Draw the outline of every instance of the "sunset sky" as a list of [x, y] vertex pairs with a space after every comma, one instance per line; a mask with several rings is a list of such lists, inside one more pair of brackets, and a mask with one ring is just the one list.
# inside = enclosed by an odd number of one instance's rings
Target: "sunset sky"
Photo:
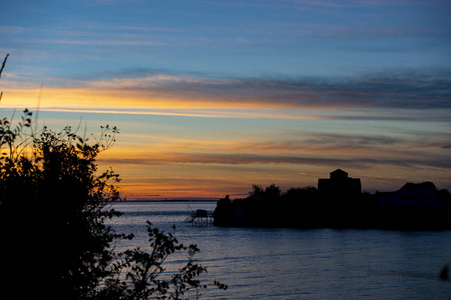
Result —
[[79, 129], [79, 134], [99, 132], [99, 125], [117, 126], [120, 130], [116, 144], [98, 157], [101, 171], [110, 166], [122, 176], [121, 189], [126, 199], [219, 198], [229, 194], [231, 198], [244, 197], [254, 184], [267, 185], [274, 183], [283, 189], [317, 184], [317, 178], [328, 178], [331, 171], [341, 167], [352, 177], [361, 178], [363, 190], [371, 192], [397, 190], [406, 182], [432, 181], [440, 188], [451, 189], [451, 1], [393, 0], [318, 1], [306, 0], [197, 0], [64, 0], [46, 1], [2, 0], [0, 12], [0, 59], [10, 54], [0, 82], [3, 97], [0, 104], [0, 117], [11, 117], [13, 112], [28, 108], [35, 111], [39, 104], [38, 124], [58, 130], [68, 125]]

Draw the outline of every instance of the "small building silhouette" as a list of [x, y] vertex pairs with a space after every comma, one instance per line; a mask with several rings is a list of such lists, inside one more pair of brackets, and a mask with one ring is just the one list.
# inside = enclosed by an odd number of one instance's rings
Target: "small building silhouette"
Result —
[[380, 192], [376, 194], [379, 196], [379, 204], [382, 208], [389, 209], [394, 209], [405, 212], [435, 212], [443, 210], [449, 210], [451, 204], [446, 194], [442, 191], [437, 190], [436, 186], [431, 182], [424, 182], [419, 184], [407, 183], [400, 189], [394, 192]]
[[361, 182], [359, 178], [354, 178], [348, 177], [348, 173], [340, 169], [338, 169], [330, 173], [330, 179], [318, 179], [318, 190], [321, 194], [326, 195], [330, 195], [335, 197], [344, 198], [352, 198], [357, 196], [361, 194]]

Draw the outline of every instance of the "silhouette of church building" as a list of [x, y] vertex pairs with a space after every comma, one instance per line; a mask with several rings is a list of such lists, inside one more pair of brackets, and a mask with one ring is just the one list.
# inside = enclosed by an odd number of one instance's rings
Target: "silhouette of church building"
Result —
[[336, 198], [344, 199], [345, 198], [355, 198], [361, 194], [361, 182], [359, 178], [354, 178], [348, 177], [348, 173], [340, 169], [338, 169], [330, 173], [330, 178], [326, 179], [318, 179], [318, 190], [321, 194]]

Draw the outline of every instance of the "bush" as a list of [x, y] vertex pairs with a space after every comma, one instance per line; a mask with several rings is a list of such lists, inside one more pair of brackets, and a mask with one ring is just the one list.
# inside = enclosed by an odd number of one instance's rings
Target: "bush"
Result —
[[[202, 289], [212, 285], [227, 290], [227, 286], [216, 281], [208, 285], [200, 283], [199, 276], [207, 270], [195, 262], [194, 255], [199, 251], [196, 245], [183, 246], [172, 235], [161, 232], [148, 223], [148, 231], [150, 246], [149, 253], [138, 248], [119, 253], [114, 252], [111, 246], [120, 239], [133, 239], [132, 235], [118, 235], [105, 221], [122, 214], [109, 207], [110, 203], [122, 200], [115, 183], [119, 182], [119, 175], [110, 169], [98, 176], [95, 161], [98, 154], [112, 146], [119, 131], [116, 127], [102, 126], [99, 138], [92, 143], [72, 130], [69, 126], [58, 132], [45, 127], [39, 132], [34, 132], [32, 126], [32, 113], [26, 109], [21, 119], [14, 128], [11, 120], [4, 118], [0, 120], [0, 285], [2, 293], [10, 298], [29, 299], [41, 298], [50, 299], [179, 299], [192, 290], [197, 299]], [[163, 263], [170, 254], [185, 250], [188, 254], [188, 263], [168, 280], [159, 279], [164, 270]], [[5, 58], [0, 70], [0, 78], [7, 60], [9, 53]], [[3, 95], [1, 91], [0, 102]]]
[[[201, 290], [211, 285], [226, 289], [225, 285], [215, 282], [209, 285], [201, 284], [198, 277], [207, 270], [195, 262], [194, 255], [198, 250], [195, 245], [186, 246], [179, 244], [174, 237], [148, 225], [150, 252], [138, 248], [115, 254], [111, 246], [120, 239], [131, 239], [133, 236], [116, 234], [111, 226], [106, 225], [105, 221], [122, 214], [108, 206], [113, 202], [122, 200], [116, 185], [120, 176], [110, 169], [98, 176], [95, 161], [98, 154], [112, 146], [118, 131], [116, 127], [102, 126], [100, 136], [92, 143], [85, 137], [81, 137], [69, 127], [57, 132], [45, 128], [39, 132], [32, 132], [32, 113], [25, 109], [22, 119], [13, 128], [12, 121], [5, 118], [0, 121], [0, 221], [2, 292], [23, 299], [41, 296], [48, 298], [73, 299], [180, 299], [189, 291], [196, 291], [195, 296], [199, 296]], [[163, 281], [159, 275], [164, 271], [163, 264], [168, 255], [185, 250], [188, 254], [188, 263], [169, 279]]]

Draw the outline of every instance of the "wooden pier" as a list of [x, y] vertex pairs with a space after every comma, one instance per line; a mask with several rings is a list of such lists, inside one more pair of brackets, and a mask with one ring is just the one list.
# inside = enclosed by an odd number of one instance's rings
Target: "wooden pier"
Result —
[[196, 211], [196, 213], [191, 215], [191, 222], [193, 226], [208, 226], [213, 225], [214, 219], [212, 214], [207, 214], [209, 213], [205, 210], [202, 210], [200, 209]]

